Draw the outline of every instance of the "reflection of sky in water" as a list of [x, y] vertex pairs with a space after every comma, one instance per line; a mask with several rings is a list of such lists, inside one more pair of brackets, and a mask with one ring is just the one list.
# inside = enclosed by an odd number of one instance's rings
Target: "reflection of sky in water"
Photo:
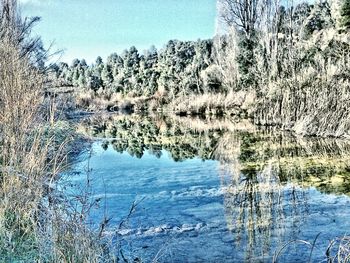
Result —
[[[266, 131], [257, 133], [244, 131], [234, 133], [230, 123], [207, 123], [203, 125], [200, 120], [170, 119], [162, 117], [114, 116], [106, 120], [97, 119], [84, 126], [91, 135], [106, 139], [93, 143], [93, 153], [89, 163], [91, 170], [92, 197], [101, 199], [99, 208], [93, 210], [90, 219], [95, 223], [100, 222], [104, 214], [112, 218], [108, 231], [112, 232], [127, 215], [134, 200], [142, 200], [129, 220], [117, 231], [118, 239], [122, 241], [125, 255], [139, 255], [147, 262], [153, 259], [156, 255], [160, 256], [160, 262], [271, 262], [273, 254], [288, 241], [302, 239], [312, 243], [317, 235], [321, 233], [316, 242], [311, 262], [322, 260], [330, 240], [350, 233], [350, 200], [348, 196], [350, 192], [350, 156], [350, 144], [345, 141], [336, 140], [303, 139], [284, 134]], [[306, 262], [310, 255], [310, 247], [291, 242], [281, 253], [279, 262]], [[81, 172], [71, 176], [71, 183], [84, 184], [86, 176], [87, 153], [81, 155], [81, 162], [76, 164], [75, 170]]]
[[[173, 161], [168, 152], [164, 150], [159, 158], [145, 151], [141, 159], [130, 156], [127, 152], [117, 153], [110, 144], [107, 150], [103, 150], [103, 142], [94, 142], [92, 147], [93, 153], [89, 162], [92, 194], [93, 198], [102, 198], [99, 208], [94, 210], [91, 216], [93, 222], [99, 222], [105, 213], [112, 218], [111, 227], [116, 226], [128, 213], [133, 201], [143, 199], [129, 220], [118, 232], [125, 242], [125, 246], [130, 253], [140, 255], [148, 262], [158, 254], [161, 262], [240, 262], [244, 261], [263, 262], [271, 262], [273, 254], [280, 247], [290, 240], [301, 239], [312, 243], [317, 235], [321, 233], [316, 242], [312, 259], [317, 262], [323, 258], [329, 241], [338, 236], [350, 233], [350, 199], [346, 195], [323, 194], [313, 187], [303, 187], [295, 178], [289, 183], [279, 181], [281, 171], [288, 174], [288, 166], [279, 171], [275, 166], [263, 165], [263, 169], [257, 172], [248, 165], [236, 171], [238, 157], [243, 152], [238, 152], [236, 157], [231, 159], [226, 155], [221, 157], [226, 162], [210, 160], [204, 161], [198, 158], [177, 162]], [[281, 253], [280, 262], [297, 262], [308, 260], [310, 252], [309, 246], [292, 243]], [[75, 170], [82, 172], [71, 176], [71, 182], [84, 184], [86, 176], [84, 171], [88, 163], [82, 155], [82, 161], [76, 165]], [[227, 162], [235, 163], [235, 168], [230, 167]], [[227, 149], [229, 143], [223, 143]]]

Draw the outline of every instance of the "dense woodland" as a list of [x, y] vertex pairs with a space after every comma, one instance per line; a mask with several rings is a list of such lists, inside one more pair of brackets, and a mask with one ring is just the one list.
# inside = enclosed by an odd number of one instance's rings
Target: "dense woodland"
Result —
[[164, 49], [158, 52], [154, 46], [142, 54], [134, 47], [124, 51], [121, 55], [115, 53], [110, 55], [104, 63], [100, 57], [97, 58], [95, 64], [88, 66], [83, 58], [82, 60], [75, 59], [69, 67], [66, 63], [60, 63], [52, 66], [59, 85], [66, 86], [72, 86], [86, 88], [96, 91], [101, 88], [134, 96], [153, 95], [158, 91], [163, 90], [168, 92], [174, 96], [183, 95], [194, 92], [201, 93], [205, 91], [201, 78], [201, 74], [209, 65], [213, 64], [213, 44], [211, 40], [194, 42], [183, 42], [174, 40], [168, 42]]
[[[56, 81], [56, 85], [86, 88], [96, 91], [101, 88], [132, 96], [153, 95], [157, 92], [165, 92], [171, 97], [193, 94], [201, 94], [209, 92], [224, 92], [248, 88], [263, 89], [262, 85], [278, 78], [288, 78], [292, 70], [286, 62], [293, 60], [294, 68], [300, 72], [311, 64], [316, 65], [318, 56], [334, 61], [347, 58], [348, 45], [346, 37], [347, 27], [350, 27], [345, 14], [347, 6], [345, 2], [340, 23], [332, 14], [332, 8], [328, 2], [322, 2], [312, 5], [304, 3], [297, 6], [288, 8], [280, 6], [272, 21], [265, 21], [273, 23], [257, 29], [229, 29], [228, 33], [220, 35], [210, 40], [186, 41], [170, 40], [162, 49], [157, 50], [154, 46], [142, 52], [133, 47], [119, 55], [115, 53], [111, 54], [104, 63], [101, 57], [97, 58], [94, 64], [88, 66], [84, 59], [76, 59], [69, 65], [63, 62], [52, 65], [53, 77]], [[228, 14], [223, 9], [222, 16], [229, 26], [235, 25], [234, 17], [230, 18], [234, 14]], [[290, 48], [304, 52], [296, 57], [289, 58], [291, 52]], [[228, 0], [221, 0], [225, 8], [229, 8], [235, 2]], [[314, 40], [322, 41], [325, 34], [333, 34], [323, 43], [318, 43]], [[228, 77], [237, 78], [238, 82], [228, 81]], [[236, 71], [232, 68], [234, 63], [237, 68]]]
[[[250, 118], [258, 125], [276, 125], [305, 134], [324, 136], [349, 136], [347, 131], [350, 127], [349, 95], [350, 63], [350, 25], [349, 0], [335, 1], [318, 1], [313, 4], [303, 3], [293, 7], [288, 1], [284, 7], [277, 2], [241, 0], [240, 1], [220, 0], [218, 4], [220, 17], [220, 32], [211, 40], [185, 41], [170, 40], [160, 51], [153, 47], [141, 53], [134, 46], [119, 55], [115, 53], [109, 56], [105, 62], [98, 56], [94, 64], [88, 66], [85, 60], [75, 59], [71, 65], [61, 63], [52, 65], [50, 76], [56, 86], [73, 86], [78, 90], [85, 106], [91, 105], [88, 101], [103, 97], [110, 102], [108, 108], [126, 99], [143, 98], [142, 103], [150, 105], [152, 100], [152, 107], [139, 106], [140, 109], [173, 111], [182, 114], [238, 115]], [[327, 122], [331, 118], [334, 122]]]

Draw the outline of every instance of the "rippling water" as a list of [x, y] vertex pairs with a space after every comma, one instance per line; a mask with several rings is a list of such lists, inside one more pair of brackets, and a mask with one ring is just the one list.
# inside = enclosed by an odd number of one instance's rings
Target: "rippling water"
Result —
[[[110, 116], [85, 121], [80, 128], [96, 138], [90, 150], [80, 155], [80, 160], [72, 169], [70, 180], [73, 184], [73, 192], [88, 184], [89, 198], [99, 200], [99, 206], [93, 208], [90, 217], [91, 222], [96, 225], [105, 217], [111, 219], [106, 234], [115, 234], [115, 242], [121, 245], [125, 257], [132, 259], [137, 257], [146, 262], [154, 261], [165, 262], [271, 262], [274, 255], [278, 256], [279, 262], [307, 262], [311, 252], [310, 246], [304, 242], [315, 243], [311, 256], [311, 262], [323, 261], [330, 240], [350, 233], [350, 175], [350, 145], [346, 141], [297, 138], [292, 135], [273, 131], [258, 131], [253, 127], [244, 127], [224, 121], [218, 122], [162, 117]], [[136, 201], [136, 207], [129, 217], [129, 210]]]

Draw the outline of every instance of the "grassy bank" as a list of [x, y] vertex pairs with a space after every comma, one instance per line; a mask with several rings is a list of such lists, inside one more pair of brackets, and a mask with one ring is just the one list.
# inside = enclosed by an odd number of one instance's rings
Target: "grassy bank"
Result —
[[21, 19], [16, 1], [8, 0], [0, 0], [0, 7], [0, 262], [87, 262], [116, 261], [117, 253], [110, 253], [107, 239], [97, 232], [88, 228], [86, 219], [89, 207], [93, 206], [93, 201], [82, 195], [77, 197], [77, 201], [72, 203], [57, 186], [59, 175], [67, 165], [67, 160], [73, 150], [72, 141], [76, 138], [74, 128], [68, 123], [59, 120], [53, 101], [44, 97], [45, 70], [38, 61], [46, 59], [38, 50], [42, 48], [39, 39], [30, 37], [30, 32], [37, 19]]
[[227, 116], [236, 116], [242, 118], [252, 117], [252, 109], [254, 101], [256, 97], [254, 93], [243, 92], [232, 92], [228, 94], [222, 94], [208, 93], [200, 95], [195, 95], [181, 96], [174, 99], [158, 96], [151, 96], [133, 97], [125, 96], [120, 93], [115, 93], [101, 89], [96, 92], [82, 89], [73, 94], [75, 98], [75, 105], [77, 109], [83, 109], [94, 112], [134, 112], [143, 113], [166, 112], [184, 116], [214, 116], [218, 117]]

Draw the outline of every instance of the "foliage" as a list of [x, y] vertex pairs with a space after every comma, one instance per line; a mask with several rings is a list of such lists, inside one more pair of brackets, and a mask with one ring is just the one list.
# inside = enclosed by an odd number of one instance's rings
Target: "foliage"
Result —
[[[87, 105], [91, 109], [95, 103], [105, 109], [121, 109], [120, 105], [126, 102], [132, 104], [130, 108], [138, 110], [163, 110], [202, 115], [216, 112], [220, 115], [231, 115], [253, 118], [255, 123], [261, 125], [277, 125], [283, 128], [293, 130], [305, 135], [332, 136], [349, 136], [347, 131], [350, 124], [350, 115], [348, 111], [350, 38], [349, 31], [338, 28], [335, 7], [328, 1], [323, 1], [312, 4], [304, 3], [292, 7], [288, 1], [283, 7], [278, 1], [263, 2], [256, 0], [219, 0], [220, 23], [219, 34], [213, 40], [185, 41], [170, 40], [159, 52], [153, 47], [141, 54], [134, 46], [119, 55], [114, 53], [108, 57], [105, 63], [99, 57], [94, 65], [87, 66], [85, 61], [75, 60], [70, 67], [63, 63], [54, 66], [54, 77], [60, 84], [84, 88], [78, 98], [84, 98], [82, 105]], [[228, 95], [244, 91], [255, 101], [247, 106], [245, 103], [228, 102]], [[347, 25], [349, 0], [343, 0], [340, 12], [343, 28]], [[313, 103], [316, 96], [320, 103]], [[328, 123], [329, 117], [335, 121]], [[340, 103], [334, 105], [335, 100]], [[103, 95], [112, 93], [116, 95]]]
[[212, 56], [212, 41], [208, 40], [193, 42], [185, 42], [173, 40], [169, 42], [159, 53], [154, 46], [147, 50], [141, 55], [135, 47], [126, 50], [120, 55], [113, 53], [108, 57], [106, 62], [102, 61], [101, 57], [98, 57], [95, 64], [88, 66], [76, 58], [70, 66], [64, 63], [52, 65], [52, 76], [59, 85], [64, 85], [88, 88], [95, 91], [102, 87], [107, 90], [120, 93], [124, 95], [140, 96], [144, 95], [149, 96], [161, 91], [177, 96], [178, 94], [199, 93], [203, 92], [202, 78], [200, 74], [204, 70], [211, 64]]
[[343, 3], [341, 7], [341, 22], [342, 26], [343, 26], [348, 29], [350, 28], [350, 1], [348, 0], [343, 0]]

